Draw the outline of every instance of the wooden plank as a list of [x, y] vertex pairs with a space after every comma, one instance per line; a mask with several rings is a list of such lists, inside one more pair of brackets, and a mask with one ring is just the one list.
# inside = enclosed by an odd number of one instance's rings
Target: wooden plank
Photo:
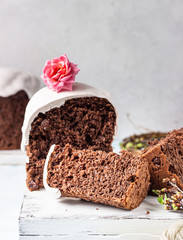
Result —
[[25, 160], [26, 156], [25, 153], [24, 153], [20, 150], [0, 150], [0, 165], [23, 165], [25, 164]]
[[109, 236], [103, 235], [105, 236], [99, 235], [92, 235], [94, 236], [86, 235], [81, 236], [75, 235], [58, 235], [56, 236], [20, 236], [19, 240], [55, 240], [100, 240], [112, 240], [110, 239], [125, 240], [159, 240], [160, 238], [159, 236], [145, 235], [147, 236], [139, 235], [135, 235], [113, 236]]
[[[19, 221], [19, 231], [21, 238], [25, 237], [29, 238], [29, 236], [41, 237], [46, 237], [50, 240], [53, 235], [59, 239], [70, 236], [71, 239], [77, 236], [82, 237], [86, 236], [90, 239], [96, 239], [103, 236], [107, 236], [111, 239], [116, 238], [123, 239], [125, 236], [138, 235], [142, 237], [139, 239], [157, 239], [157, 237], [175, 221], [182, 218], [182, 213], [164, 211], [162, 206], [157, 203], [157, 197], [148, 196], [141, 205], [140, 207], [132, 211], [129, 211], [116, 208], [79, 200], [66, 198], [61, 200], [54, 199], [44, 190], [37, 192], [28, 192], [28, 189], [25, 195]], [[147, 209], [151, 213], [147, 214]], [[152, 238], [146, 238], [150, 236]]]

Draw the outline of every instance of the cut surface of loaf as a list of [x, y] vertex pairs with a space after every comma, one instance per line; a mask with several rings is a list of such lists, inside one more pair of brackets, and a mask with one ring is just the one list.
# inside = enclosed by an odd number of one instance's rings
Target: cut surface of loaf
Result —
[[141, 157], [142, 158], [146, 160], [149, 164], [149, 169], [151, 177], [151, 189], [160, 189], [167, 186], [163, 182], [162, 184], [162, 180], [165, 178], [171, 178], [169, 179], [175, 178], [177, 183], [179, 187], [183, 189], [183, 129], [177, 129], [179, 130], [174, 130], [168, 133], [167, 136], [159, 141], [155, 141], [152, 145], [142, 152]]
[[148, 167], [148, 163], [126, 151], [122, 151], [121, 155], [111, 152], [107, 153], [102, 151], [94, 151], [90, 149], [84, 150], [76, 150], [68, 144], [63, 148], [56, 144], [49, 160], [47, 170], [47, 182], [50, 187], [59, 189], [62, 196], [80, 198], [85, 200], [126, 209], [133, 209], [139, 206], [146, 196], [148, 191], [150, 177]]
[[90, 97], [83, 97], [81, 98], [74, 98], [65, 101], [64, 105], [50, 110], [44, 113], [39, 113], [32, 123], [29, 138], [29, 143], [27, 147], [27, 155], [29, 159], [29, 163], [26, 164], [27, 178], [27, 186], [31, 191], [38, 190], [43, 187], [43, 169], [46, 157], [50, 147], [53, 144], [59, 144], [62, 148], [68, 143], [75, 147], [77, 149], [86, 149], [90, 147], [95, 150], [98, 149], [108, 152], [112, 150], [111, 142], [112, 144], [116, 123], [116, 115], [115, 110], [111, 103], [106, 98]]

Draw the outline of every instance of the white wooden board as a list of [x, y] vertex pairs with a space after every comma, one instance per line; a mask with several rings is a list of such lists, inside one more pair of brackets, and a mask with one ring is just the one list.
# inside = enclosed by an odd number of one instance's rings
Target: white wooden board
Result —
[[[181, 213], [165, 211], [162, 206], [158, 203], [156, 197], [148, 196], [141, 205], [141, 206], [132, 211], [129, 211], [84, 201], [83, 200], [69, 199], [67, 198], [58, 200], [54, 199], [44, 190], [36, 192], [29, 192], [27, 189], [22, 207], [19, 220], [19, 231], [21, 240], [28, 239], [26, 240], [33, 239], [40, 240], [44, 239], [48, 240], [55, 239], [116, 239], [126, 239], [127, 235], [129, 239], [137, 239], [141, 240], [152, 239], [152, 240], [159, 239], [160, 234], [174, 222], [183, 217]], [[146, 214], [148, 210], [150, 213]]]
[[25, 155], [26, 157], [25, 153], [24, 153], [20, 150], [0, 150], [0, 165], [21, 165], [25, 164]]

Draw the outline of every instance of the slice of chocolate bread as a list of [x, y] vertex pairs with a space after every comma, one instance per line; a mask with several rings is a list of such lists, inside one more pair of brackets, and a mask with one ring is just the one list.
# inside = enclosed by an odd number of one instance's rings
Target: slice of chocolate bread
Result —
[[178, 129], [180, 130], [174, 130], [168, 133], [166, 137], [162, 139], [158, 142], [158, 141], [153, 142], [150, 147], [149, 147], [145, 150], [142, 152], [141, 157], [142, 158], [147, 160], [149, 164], [149, 169], [151, 177], [151, 189], [160, 189], [167, 186], [161, 182], [165, 178], [175, 178], [178, 185], [180, 187], [183, 189], [183, 129]]
[[112, 152], [108, 153], [101, 151], [94, 151], [90, 149], [84, 150], [75, 150], [68, 143], [63, 149], [60, 145], [56, 145], [48, 161], [47, 170], [47, 183], [50, 187], [59, 189], [62, 196], [80, 198], [85, 200], [126, 209], [133, 209], [139, 206], [146, 196], [148, 191], [150, 175], [148, 169], [148, 163], [126, 151], [122, 151], [120, 155]]

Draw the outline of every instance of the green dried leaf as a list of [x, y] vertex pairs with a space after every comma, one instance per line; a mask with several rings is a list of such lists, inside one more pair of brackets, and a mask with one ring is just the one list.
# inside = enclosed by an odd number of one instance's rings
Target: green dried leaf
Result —
[[144, 145], [143, 143], [139, 143], [135, 146], [137, 146], [137, 148], [141, 148], [145, 146]]
[[166, 194], [164, 194], [164, 199], [165, 201], [169, 199], [168, 198]]
[[160, 204], [163, 205], [164, 204], [164, 200], [162, 196], [159, 196], [157, 199]]
[[125, 146], [121, 146], [122, 151], [123, 150], [126, 150], [126, 147]]
[[172, 205], [173, 210], [178, 210], [178, 208], [174, 202]]
[[159, 195], [160, 191], [158, 190], [153, 190], [151, 191], [157, 195]]
[[128, 142], [126, 145], [127, 150], [128, 148], [132, 148], [133, 147], [133, 143], [132, 142]]

